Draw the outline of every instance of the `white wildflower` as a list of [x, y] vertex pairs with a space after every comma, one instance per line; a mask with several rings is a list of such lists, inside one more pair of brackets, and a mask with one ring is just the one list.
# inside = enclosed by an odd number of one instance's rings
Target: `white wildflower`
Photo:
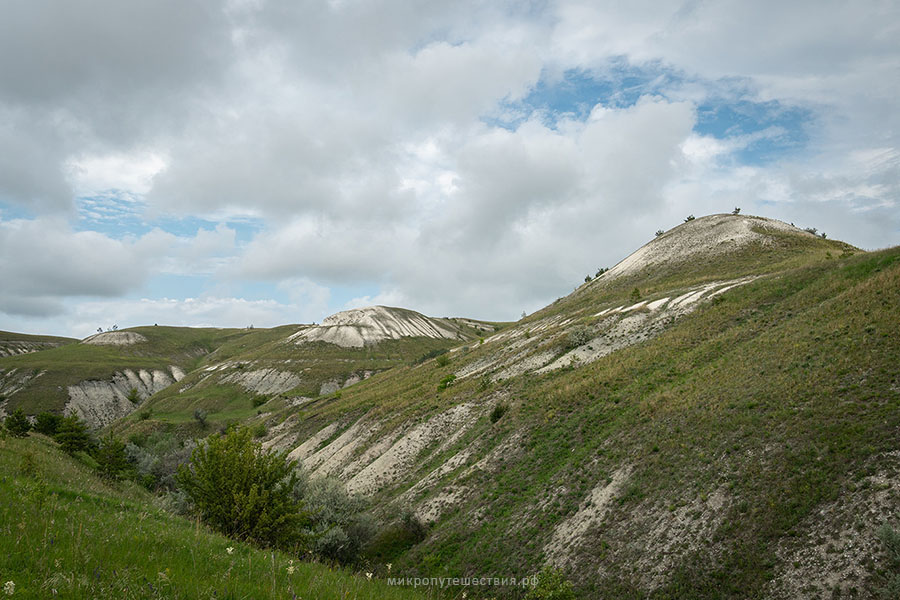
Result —
[[386, 563], [387, 571], [390, 572], [392, 567], [392, 563]]
[[365, 574], [368, 580], [371, 580], [373, 575], [373, 573], [372, 572], [368, 572]]
[[15, 583], [12, 581], [8, 581], [3, 585], [3, 590], [6, 595], [11, 596], [15, 593]]
[[227, 554], [231, 555], [232, 553], [233, 555], [234, 548], [232, 547], [227, 547], [226, 550]]

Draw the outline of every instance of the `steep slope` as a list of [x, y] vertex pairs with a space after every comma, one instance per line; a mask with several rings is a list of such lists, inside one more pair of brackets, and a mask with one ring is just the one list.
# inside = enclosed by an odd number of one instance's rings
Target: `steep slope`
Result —
[[900, 431], [900, 345], [896, 338], [900, 305], [900, 248], [870, 254], [763, 218], [718, 215], [691, 221], [661, 236], [611, 271], [482, 343], [454, 349], [449, 360], [398, 368], [334, 395], [256, 417], [268, 426], [268, 447], [285, 450], [314, 473], [340, 476], [353, 491], [373, 497], [388, 517], [409, 506], [432, 527], [427, 540], [385, 556], [406, 573], [459, 576], [495, 573], [524, 576], [549, 563], [562, 567], [585, 597], [648, 598], [814, 598], [826, 592], [872, 598], [885, 579], [877, 530], [884, 524], [900, 526], [900, 470], [895, 447]]

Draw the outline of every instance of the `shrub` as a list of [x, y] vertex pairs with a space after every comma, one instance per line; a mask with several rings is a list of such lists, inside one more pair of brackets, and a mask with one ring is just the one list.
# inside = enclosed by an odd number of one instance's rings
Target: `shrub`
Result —
[[435, 357], [435, 362], [438, 367], [443, 367], [449, 365], [449, 357], [446, 353], [442, 353]]
[[585, 276], [584, 281], [586, 283], [590, 283], [588, 282], [592, 281], [592, 278], [590, 274], [589, 274]]
[[78, 452], [87, 452], [91, 447], [91, 437], [87, 429], [87, 425], [76, 416], [62, 418], [54, 438], [60, 445], [62, 450], [68, 454], [73, 455]]
[[564, 348], [568, 350], [576, 348], [588, 343], [593, 337], [593, 332], [588, 326], [582, 326], [576, 328], [569, 332], [565, 339]]
[[740, 207], [735, 207], [733, 211], [732, 212], [733, 215], [737, 215], [740, 213], [741, 209]]
[[571, 584], [565, 577], [560, 569], [547, 566], [537, 576], [537, 583], [529, 592], [526, 597], [527, 600], [575, 600], [576, 597]]
[[269, 401], [268, 396], [262, 395], [256, 395], [251, 399], [251, 403], [253, 408], [257, 408]]
[[194, 410], [193, 416], [194, 420], [198, 422], [202, 426], [200, 427], [205, 427], [207, 424], [207, 419], [208, 415], [207, 411], [201, 408], [199, 408]]
[[438, 349], [431, 350], [425, 353], [415, 360], [413, 361], [412, 365], [417, 365], [431, 359], [447, 353], [449, 351], [445, 348], [440, 348]]
[[688, 222], [694, 220], [695, 218], [693, 214], [689, 214], [684, 220], [684, 222]]
[[638, 302], [641, 298], [641, 294], [640, 290], [636, 287], [635, 287], [630, 294], [630, 300], [634, 302]]
[[306, 545], [307, 537], [304, 532], [310, 525], [310, 516], [292, 493], [297, 480], [293, 461], [288, 461], [284, 454], [263, 452], [259, 443], [252, 440], [250, 429], [242, 427], [230, 431], [223, 435], [215, 435], [192, 452], [190, 464], [178, 467], [177, 481], [193, 503], [196, 510], [207, 524], [228, 536], [250, 540], [262, 545], [294, 550]]
[[606, 272], [609, 271], [609, 268], [604, 267], [597, 270], [595, 277], [598, 277], [602, 275]]
[[114, 438], [111, 432], [101, 440], [99, 449], [95, 457], [98, 464], [98, 471], [103, 478], [114, 481], [120, 480], [128, 475], [132, 469], [131, 464], [129, 463], [125, 445], [121, 440]]
[[21, 408], [17, 409], [5, 419], [4, 423], [6, 428], [13, 437], [26, 437], [32, 428], [31, 424], [24, 412]]
[[441, 379], [437, 387], [438, 391], [443, 390], [450, 386], [456, 378], [455, 374], [450, 374]]
[[128, 393], [126, 397], [131, 403], [136, 404], [140, 403], [141, 400], [139, 392], [136, 388], [131, 388]]
[[55, 435], [62, 420], [62, 416], [47, 412], [42, 412], [37, 415], [34, 430], [37, 432], [51, 437]]
[[371, 561], [384, 563], [391, 560], [427, 538], [428, 529], [414, 513], [407, 509], [402, 514], [398, 522], [393, 523], [378, 533], [366, 551], [366, 555]]
[[253, 427], [253, 432], [254, 438], [262, 438], [266, 436], [268, 432], [267, 426], [263, 423], [260, 423]]
[[352, 564], [359, 560], [362, 548], [373, 538], [377, 529], [374, 518], [366, 512], [367, 503], [364, 498], [350, 494], [339, 479], [328, 477], [311, 479], [301, 476], [294, 490], [295, 496], [303, 501], [312, 516], [312, 524], [310, 531], [313, 539], [312, 550], [321, 557], [345, 564]]
[[655, 236], [658, 237], [664, 234], [665, 232], [662, 230], [660, 229], [655, 232]]
[[508, 410], [509, 406], [504, 402], [498, 402], [491, 411], [490, 415], [490, 419], [491, 423], [495, 423], [501, 419]]
[[152, 415], [152, 409], [145, 409], [145, 410], [140, 411], [139, 416], [141, 420], [148, 420]]

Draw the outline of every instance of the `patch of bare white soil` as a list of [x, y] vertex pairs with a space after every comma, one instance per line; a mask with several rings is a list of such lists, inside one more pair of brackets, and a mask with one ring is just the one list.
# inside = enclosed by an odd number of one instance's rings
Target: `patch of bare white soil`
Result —
[[766, 597], [772, 600], [801, 600], [817, 598], [873, 598], [871, 587], [879, 587], [869, 579], [870, 575], [884, 566], [884, 551], [877, 531], [885, 524], [900, 530], [900, 451], [894, 451], [884, 457], [881, 468], [873, 475], [864, 478], [842, 494], [837, 500], [824, 506], [801, 525], [800, 535], [785, 539], [777, 549], [778, 562], [773, 579], [767, 589]]
[[69, 400], [63, 412], [68, 415], [75, 415], [84, 420], [92, 427], [99, 428], [136, 410], [139, 405], [127, 399], [132, 390], [137, 390], [138, 397], [143, 400], [169, 386], [184, 377], [184, 373], [180, 368], [173, 366], [166, 371], [156, 369], [151, 371], [142, 369], [135, 371], [128, 369], [117, 373], [109, 380], [90, 380], [68, 387]]
[[323, 341], [343, 347], [362, 347], [383, 340], [407, 337], [425, 337], [441, 339], [462, 339], [459, 333], [452, 327], [440, 321], [409, 310], [380, 306], [374, 306], [340, 312], [325, 319], [321, 324], [302, 329], [288, 338], [296, 343]]
[[124, 331], [112, 331], [95, 334], [84, 339], [82, 343], [93, 345], [101, 345], [124, 346], [132, 345], [148, 341], [146, 337], [136, 332]]
[[297, 387], [301, 382], [301, 378], [293, 373], [272, 368], [247, 371], [238, 370], [223, 377], [220, 381], [224, 383], [234, 383], [249, 391], [261, 394], [279, 394]]
[[614, 472], [609, 482], [603, 481], [593, 489], [580, 508], [574, 515], [557, 525], [550, 540], [544, 547], [544, 551], [550, 563], [559, 566], [564, 566], [572, 559], [574, 550], [590, 528], [601, 523], [609, 510], [611, 503], [619, 494], [631, 473], [630, 467], [622, 467]]

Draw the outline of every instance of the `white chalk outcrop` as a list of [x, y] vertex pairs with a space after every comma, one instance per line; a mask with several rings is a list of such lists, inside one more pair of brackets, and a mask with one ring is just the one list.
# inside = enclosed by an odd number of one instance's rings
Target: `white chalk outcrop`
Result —
[[247, 390], [255, 393], [268, 395], [286, 392], [300, 385], [301, 378], [293, 373], [272, 368], [265, 368], [248, 371], [236, 371], [222, 378], [220, 383], [235, 383]]
[[115, 373], [110, 380], [88, 380], [68, 387], [69, 400], [64, 409], [65, 415], [76, 415], [95, 428], [101, 427], [136, 410], [139, 404], [127, 399], [132, 390], [136, 390], [141, 401], [173, 384], [184, 377], [184, 372], [176, 366], [170, 366], [167, 371], [157, 369], [150, 371], [142, 369], [136, 371], [128, 369]]
[[666, 263], [682, 262], [693, 258], [720, 255], [737, 249], [751, 243], [766, 243], [768, 239], [764, 232], [785, 232], [809, 236], [813, 235], [779, 220], [753, 216], [741, 216], [718, 214], [698, 218], [688, 221], [660, 235], [624, 259], [595, 281], [604, 281], [636, 274], [645, 269]]
[[323, 341], [343, 347], [354, 347], [359, 348], [384, 340], [408, 337], [425, 337], [439, 339], [462, 339], [457, 330], [446, 322], [428, 317], [414, 311], [381, 306], [375, 306], [340, 312], [325, 319], [321, 324], [305, 328], [288, 338], [296, 343]]
[[149, 341], [146, 337], [136, 332], [124, 331], [111, 331], [95, 334], [84, 339], [82, 343], [93, 345], [101, 345], [124, 346], [132, 345]]

